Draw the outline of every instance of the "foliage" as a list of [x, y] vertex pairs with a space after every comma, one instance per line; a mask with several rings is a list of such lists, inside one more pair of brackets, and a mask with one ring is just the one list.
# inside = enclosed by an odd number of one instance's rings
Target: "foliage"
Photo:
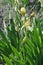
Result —
[[[0, 28], [0, 34], [1, 38], [0, 43], [0, 63], [4, 64], [5, 65], [43, 65], [43, 36], [42, 31], [43, 33], [41, 23], [42, 22], [39, 16], [36, 20], [35, 14], [36, 14], [35, 12], [33, 17], [33, 13], [31, 17], [31, 13], [29, 17], [25, 15], [22, 15], [20, 11], [19, 10], [18, 12], [19, 6], [17, 10], [15, 10], [14, 14], [15, 14], [13, 19], [12, 14], [9, 19], [10, 23], [10, 26], [6, 26], [5, 24], [4, 33]], [[21, 20], [22, 17], [24, 17], [24, 20]], [[31, 25], [27, 25], [30, 24], [30, 21], [31, 23]], [[26, 3], [26, 0], [25, 1], [24, 3]], [[14, 0], [10, 0], [12, 1], [13, 1]], [[10, 2], [12, 3], [14, 2]], [[28, 22], [27, 21], [28, 19]], [[32, 23], [31, 21], [32, 20]]]

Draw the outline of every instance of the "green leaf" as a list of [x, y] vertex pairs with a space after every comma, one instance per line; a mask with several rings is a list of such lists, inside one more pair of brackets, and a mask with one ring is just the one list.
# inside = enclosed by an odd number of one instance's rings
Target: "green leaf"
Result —
[[4, 60], [5, 60], [7, 65], [13, 65], [9, 58], [6, 56], [2, 54], [4, 58]]

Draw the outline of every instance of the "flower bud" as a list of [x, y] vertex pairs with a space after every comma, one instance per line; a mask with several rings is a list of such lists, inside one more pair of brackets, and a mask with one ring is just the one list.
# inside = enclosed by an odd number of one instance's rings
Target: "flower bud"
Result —
[[25, 15], [26, 14], [26, 10], [23, 6], [20, 11], [22, 15]]
[[35, 12], [32, 12], [31, 15], [33, 18], [35, 16]]

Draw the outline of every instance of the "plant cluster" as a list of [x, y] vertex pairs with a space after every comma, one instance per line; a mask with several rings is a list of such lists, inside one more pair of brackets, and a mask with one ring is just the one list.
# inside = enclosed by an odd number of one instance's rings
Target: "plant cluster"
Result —
[[8, 20], [10, 23], [9, 27], [8, 25], [7, 27], [5, 21], [6, 21], [6, 17], [5, 17], [3, 22], [4, 24], [4, 30], [3, 32], [0, 28], [0, 64], [5, 65], [43, 65], [43, 32], [42, 27], [41, 23], [42, 25], [42, 20], [40, 18], [40, 12], [39, 14], [41, 7], [41, 2], [37, 0], [8, 0], [8, 3], [12, 5], [11, 6], [15, 9], [14, 10], [12, 14], [12, 9], [11, 11], [9, 7], [8, 10], [9, 15]]

